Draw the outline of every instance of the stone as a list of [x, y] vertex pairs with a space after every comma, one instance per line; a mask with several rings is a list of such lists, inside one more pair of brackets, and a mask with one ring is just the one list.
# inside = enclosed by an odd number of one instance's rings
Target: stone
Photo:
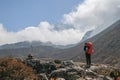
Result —
[[40, 74], [38, 74], [38, 80], [48, 80], [47, 76], [45, 75], [47, 74], [42, 73]]
[[63, 78], [58, 78], [55, 80], [66, 80]]

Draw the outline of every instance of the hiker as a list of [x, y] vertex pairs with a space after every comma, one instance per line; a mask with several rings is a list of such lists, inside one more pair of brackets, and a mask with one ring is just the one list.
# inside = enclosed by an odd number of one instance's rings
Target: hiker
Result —
[[91, 42], [86, 42], [84, 46], [85, 56], [86, 54], [86, 59], [87, 67], [90, 68], [91, 64], [91, 54], [93, 53], [92, 44]]

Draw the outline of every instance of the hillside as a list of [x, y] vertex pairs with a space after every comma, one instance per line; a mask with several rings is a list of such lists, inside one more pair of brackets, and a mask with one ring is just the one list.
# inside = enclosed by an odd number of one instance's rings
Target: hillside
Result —
[[120, 34], [119, 36], [120, 32], [120, 21], [116, 22], [118, 23], [112, 25], [110, 29], [109, 28], [107, 32], [106, 30], [106, 34], [104, 31], [104, 34], [95, 41], [94, 40], [94, 44], [93, 42], [95, 52], [94, 57], [98, 57], [93, 59], [96, 61], [99, 61], [104, 63], [108, 63], [117, 64], [115, 63], [119, 64], [120, 67], [120, 61], [119, 63], [120, 59]]

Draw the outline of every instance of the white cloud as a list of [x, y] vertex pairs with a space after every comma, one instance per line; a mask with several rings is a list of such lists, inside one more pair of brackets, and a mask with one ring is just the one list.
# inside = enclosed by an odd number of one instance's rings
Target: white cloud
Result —
[[118, 5], [118, 8], [120, 8], [120, 5]]
[[[38, 26], [30, 26], [20, 31], [16, 32], [9, 32], [5, 30], [2, 24], [0, 24], [0, 44], [12, 43], [16, 42], [25, 41], [31, 41], [35, 40], [44, 42], [48, 42], [49, 41], [55, 44], [62, 44], [60, 45], [73, 44], [79, 42], [87, 31], [92, 29], [96, 28], [94, 32], [93, 31], [93, 35], [97, 34], [99, 32], [104, 29], [109, 25], [113, 23], [115, 21], [119, 19], [120, 19], [120, 10], [119, 6], [120, 4], [120, 0], [85, 0], [85, 1], [77, 6], [75, 11], [73, 11], [68, 14], [64, 14], [62, 21], [63, 22], [59, 25], [52, 25], [45, 21], [40, 23]], [[55, 28], [57, 27], [61, 28], [60, 30], [56, 30]], [[68, 27], [69, 25], [70, 27], [69, 29]], [[67, 27], [67, 28], [63, 28], [63, 27]]]
[[8, 43], [12, 43], [24, 41], [34, 41], [34, 40], [38, 41], [47, 42], [49, 41], [55, 44], [59, 44], [64, 45], [68, 44], [75, 43], [79, 42], [85, 33], [80, 32], [79, 30], [71, 28], [72, 29], [68, 29], [60, 30], [61, 31], [54, 30], [54, 26], [49, 24], [48, 22], [42, 22], [36, 27], [32, 26], [28, 27], [23, 30], [16, 32], [7, 32], [3, 27], [3, 25], [0, 25], [0, 36], [1, 36], [0, 40], [0, 44]]
[[106, 26], [107, 28], [109, 23], [109, 25], [111, 24], [115, 21], [119, 19], [120, 19], [120, 9], [116, 7], [120, 4], [120, 0], [85, 0], [81, 5], [80, 3], [76, 9], [76, 11], [74, 11], [68, 14], [65, 14], [64, 17], [63, 21], [65, 24], [69, 24], [75, 26], [73, 27], [77, 28], [81, 30], [85, 30], [86, 32], [86, 29], [97, 28], [99, 28], [99, 31], [98, 30], [94, 33], [98, 33], [100, 31], [106, 28]]

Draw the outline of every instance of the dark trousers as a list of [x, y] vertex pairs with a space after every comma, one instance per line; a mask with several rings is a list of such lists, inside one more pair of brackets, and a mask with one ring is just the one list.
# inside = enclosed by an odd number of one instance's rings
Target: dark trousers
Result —
[[86, 62], [89, 67], [91, 64], [91, 54], [86, 53]]

